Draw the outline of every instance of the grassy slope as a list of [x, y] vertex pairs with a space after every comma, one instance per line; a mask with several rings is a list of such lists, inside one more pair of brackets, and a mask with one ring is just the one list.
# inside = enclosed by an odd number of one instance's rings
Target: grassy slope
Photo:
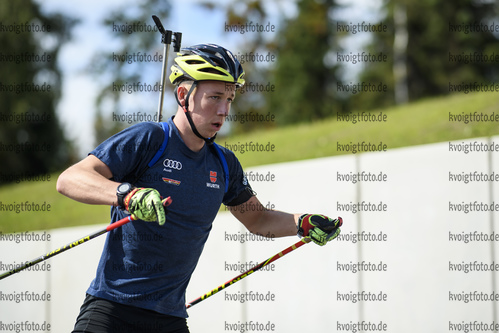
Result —
[[[424, 100], [407, 105], [380, 110], [372, 111], [375, 116], [381, 112], [387, 115], [387, 122], [359, 122], [355, 124], [351, 122], [339, 121], [335, 118], [309, 124], [302, 124], [270, 131], [259, 131], [227, 139], [227, 144], [250, 141], [264, 143], [270, 142], [276, 145], [275, 152], [236, 153], [244, 167], [250, 166], [344, 154], [346, 153], [337, 150], [337, 143], [344, 144], [360, 142], [364, 141], [377, 144], [381, 142], [387, 145], [388, 149], [400, 147], [499, 134], [499, 122], [465, 124], [461, 122], [449, 122], [449, 112], [456, 114], [467, 113], [476, 111], [499, 114], [499, 100], [497, 95], [492, 93], [480, 94], [456, 95], [449, 97]], [[224, 146], [225, 140], [217, 140]]]
[[[301, 124], [273, 130], [259, 131], [226, 139], [220, 138], [217, 142], [222, 145], [228, 145], [253, 141], [263, 144], [271, 143], [275, 145], [275, 152], [235, 152], [244, 167], [343, 154], [337, 150], [337, 143], [344, 144], [366, 141], [375, 144], [381, 142], [391, 148], [494, 135], [499, 134], [499, 126], [498, 122], [476, 123], [449, 122], [449, 112], [456, 114], [474, 111], [499, 114], [499, 100], [495, 93], [466, 94], [461, 94], [448, 97], [424, 100], [407, 105], [371, 112], [376, 115], [382, 112], [387, 115], [387, 121], [379, 123], [349, 122], [330, 119], [310, 124]], [[46, 203], [51, 205], [50, 212], [17, 212], [0, 211], [0, 232], [5, 233], [32, 230], [41, 230], [86, 224], [105, 223], [109, 220], [109, 207], [91, 206], [78, 203], [64, 197], [56, 192], [55, 185], [58, 174], [53, 174], [50, 181], [42, 182], [28, 182], [0, 187], [0, 204], [8, 204], [32, 201], [38, 204]]]

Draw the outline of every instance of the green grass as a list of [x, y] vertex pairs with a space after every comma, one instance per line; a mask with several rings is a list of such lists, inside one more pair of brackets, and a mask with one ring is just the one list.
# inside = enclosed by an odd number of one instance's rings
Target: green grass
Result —
[[371, 111], [372, 115], [377, 115], [381, 112], [387, 116], [386, 122], [357, 122], [337, 121], [336, 117], [313, 123], [296, 125], [274, 130], [263, 130], [216, 141], [220, 144], [227, 146], [251, 141], [266, 144], [270, 142], [275, 144], [275, 152], [235, 152], [244, 167], [251, 166], [345, 154], [351, 153], [338, 151], [337, 143], [344, 144], [361, 142], [380, 143], [386, 144], [388, 149], [393, 148], [493, 135], [499, 134], [499, 122], [471, 122], [467, 124], [449, 121], [449, 113], [456, 114], [467, 113], [476, 111], [490, 114], [494, 112], [499, 115], [499, 100], [496, 94], [480, 94], [456, 95], [448, 97], [423, 100], [406, 105]]
[[[328, 119], [315, 123], [295, 125], [271, 130], [264, 130], [227, 138], [219, 138], [216, 142], [225, 146], [241, 143], [252, 142], [266, 145], [269, 143], [275, 145], [275, 150], [270, 152], [235, 152], [244, 167], [353, 153], [337, 151], [337, 143], [346, 144], [365, 141], [374, 144], [382, 143], [387, 145], [388, 149], [416, 145], [478, 137], [485, 137], [499, 134], [499, 124], [495, 122], [472, 122], [467, 124], [449, 121], [449, 112], [456, 114], [478, 112], [499, 114], [499, 100], [496, 94], [486, 93], [475, 94], [459, 94], [447, 97], [422, 100], [406, 105], [371, 111], [375, 115], [381, 112], [387, 116], [387, 122], [361, 122], [355, 123]], [[55, 228], [89, 224], [106, 223], [109, 219], [109, 207], [84, 205], [71, 200], [57, 193], [55, 186], [58, 174], [52, 174], [50, 181], [13, 184], [0, 187], [0, 204], [11, 204], [29, 201], [41, 205], [45, 203], [51, 205], [49, 212], [11, 212], [4, 209], [0, 211], [0, 232], [4, 233], [34, 230], [45, 230]]]
[[108, 223], [110, 214], [109, 215], [110, 208], [103, 206], [87, 205], [76, 202], [60, 194], [56, 190], [56, 183], [58, 174], [51, 174], [50, 180], [35, 182], [22, 182], [18, 184], [11, 184], [0, 187], [0, 204], [7, 205], [15, 204], [34, 203], [40, 205], [50, 205], [50, 210], [36, 212], [32, 211], [0, 211], [0, 232], [4, 233], [33, 230], [45, 230], [57, 228], [89, 224]]

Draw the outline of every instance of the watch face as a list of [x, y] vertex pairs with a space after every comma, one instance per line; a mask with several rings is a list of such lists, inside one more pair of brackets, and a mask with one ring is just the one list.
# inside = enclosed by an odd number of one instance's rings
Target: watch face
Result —
[[131, 185], [127, 183], [124, 183], [119, 185], [117, 191], [123, 193], [129, 191], [131, 189]]

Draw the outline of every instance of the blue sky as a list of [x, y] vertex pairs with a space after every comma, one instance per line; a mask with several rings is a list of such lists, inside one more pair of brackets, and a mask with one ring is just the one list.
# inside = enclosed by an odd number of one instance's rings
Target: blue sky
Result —
[[[85, 68], [94, 54], [101, 48], [109, 48], [110, 40], [109, 27], [104, 27], [100, 23], [107, 13], [114, 9], [133, 2], [129, 0], [79, 0], [75, 1], [55, 0], [38, 0], [43, 10], [50, 12], [58, 12], [79, 18], [81, 22], [73, 31], [73, 40], [62, 48], [60, 58], [60, 65], [64, 76], [62, 97], [57, 110], [60, 120], [67, 136], [74, 141], [81, 156], [85, 156], [94, 146], [93, 138], [94, 102], [99, 89], [94, 79], [85, 72]], [[236, 53], [244, 42], [244, 35], [235, 32], [229, 33], [223, 31], [225, 19], [224, 13], [216, 10], [212, 11], [206, 10], [197, 4], [201, 1], [191, 0], [185, 1], [171, 1], [173, 6], [171, 16], [163, 23], [168, 30], [183, 32], [181, 45], [185, 46], [200, 43], [212, 42], [222, 45]], [[364, 20], [374, 22], [375, 14], [379, 2], [366, 0], [358, 1], [344, 0], [340, 2], [348, 7], [338, 14], [344, 20], [349, 19], [355, 22]], [[275, 1], [265, 1], [269, 15], [269, 21], [276, 26], [283, 17], [295, 16], [296, 12], [295, 2], [291, 0]], [[167, 90], [165, 94], [164, 115], [173, 114], [177, 104]], [[358, 34], [342, 45], [348, 49], [356, 49], [365, 39], [366, 35]], [[155, 113], [159, 97], [159, 92], [148, 105], [155, 107]], [[141, 100], [131, 98], [129, 103], [136, 103], [141, 105]], [[216, 2], [222, 4], [231, 2], [230, 0], [220, 0]], [[158, 76], [158, 82], [161, 74], [159, 65]], [[158, 40], [159, 50], [163, 47]], [[171, 49], [170, 62], [174, 53]]]

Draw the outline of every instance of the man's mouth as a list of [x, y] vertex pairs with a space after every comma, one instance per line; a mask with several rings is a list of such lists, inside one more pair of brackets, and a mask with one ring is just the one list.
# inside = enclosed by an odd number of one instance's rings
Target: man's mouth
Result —
[[218, 131], [221, 128], [222, 124], [221, 122], [215, 122], [211, 124], [214, 129]]

